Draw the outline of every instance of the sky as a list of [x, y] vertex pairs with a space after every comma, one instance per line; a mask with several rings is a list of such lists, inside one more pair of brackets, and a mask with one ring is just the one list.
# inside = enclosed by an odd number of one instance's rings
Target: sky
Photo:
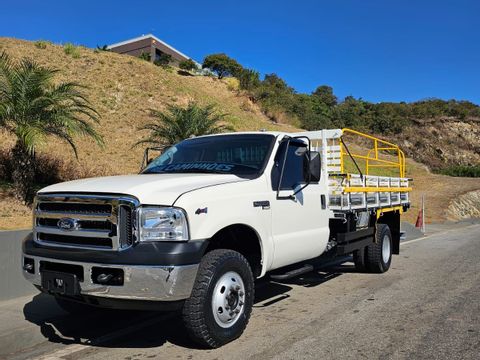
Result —
[[336, 95], [341, 99], [348, 95], [374, 102], [387, 101], [415, 101], [431, 97], [468, 100], [480, 104], [480, 0], [280, 0], [144, 1], [106, 1], [98, 0], [66, 1], [0, 0], [0, 36], [12, 37], [30, 40], [45, 39], [58, 43], [71, 42], [91, 47], [118, 42], [145, 34], [151, 33], [199, 62], [208, 54], [222, 52], [234, 58], [244, 66], [258, 70], [262, 74], [275, 73], [286, 80], [297, 92], [310, 93], [319, 85], [331, 85]]

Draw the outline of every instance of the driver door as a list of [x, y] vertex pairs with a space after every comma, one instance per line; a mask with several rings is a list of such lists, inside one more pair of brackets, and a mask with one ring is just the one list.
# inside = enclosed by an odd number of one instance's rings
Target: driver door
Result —
[[[275, 163], [272, 172], [272, 190], [275, 192], [271, 206], [272, 214], [272, 234], [274, 242], [274, 256], [272, 268], [277, 268], [319, 256], [325, 249], [329, 234], [329, 215], [324, 200], [322, 205], [322, 195], [325, 196], [325, 189], [321, 181], [313, 182], [294, 195], [295, 191], [305, 186], [309, 177], [308, 147], [304, 142], [298, 139], [291, 139], [282, 141], [275, 157]], [[290, 198], [277, 197], [277, 189], [280, 189], [280, 195], [292, 195]]]

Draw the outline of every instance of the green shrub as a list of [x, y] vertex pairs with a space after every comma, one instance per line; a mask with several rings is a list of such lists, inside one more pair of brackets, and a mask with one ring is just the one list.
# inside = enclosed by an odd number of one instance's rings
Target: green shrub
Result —
[[197, 64], [191, 59], [186, 59], [188, 60], [181, 61], [179, 64], [179, 68], [186, 71], [192, 71], [197, 69]]
[[162, 53], [154, 62], [155, 65], [164, 67], [168, 67], [172, 61], [172, 56], [168, 54]]
[[260, 79], [259, 72], [251, 69], [248, 69], [244, 68], [238, 73], [236, 77], [238, 78], [240, 84], [240, 88], [246, 90], [252, 90], [256, 88], [260, 85]]
[[51, 44], [51, 42], [43, 40], [38, 40], [34, 42], [34, 44], [37, 48], [42, 49], [46, 49], [47, 45]]
[[146, 61], [151, 61], [151, 54], [148, 52], [143, 52], [137, 57], [139, 58]]
[[[49, 154], [38, 152], [35, 155], [34, 180], [35, 184], [42, 184], [47, 185], [78, 178], [81, 174], [75, 162], [69, 162], [62, 159], [53, 157]], [[0, 149], [0, 189], [3, 184], [10, 184], [13, 182], [12, 173], [15, 166], [14, 162], [15, 162], [11, 151]]]
[[239, 83], [238, 79], [232, 77], [230, 78], [226, 78], [222, 80], [226, 83], [228, 90], [233, 91], [238, 91], [239, 89]]
[[74, 58], [79, 58], [80, 56], [79, 48], [73, 44], [71, 43], [65, 43], [63, 46], [65, 54], [72, 56]]
[[437, 172], [445, 175], [457, 177], [480, 177], [480, 165], [467, 166], [465, 165], [454, 165], [441, 169], [440, 168]]

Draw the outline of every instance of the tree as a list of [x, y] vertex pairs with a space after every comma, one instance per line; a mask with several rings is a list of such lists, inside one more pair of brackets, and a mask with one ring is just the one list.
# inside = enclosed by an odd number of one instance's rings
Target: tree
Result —
[[179, 64], [179, 68], [186, 71], [192, 71], [197, 69], [197, 65], [196, 62], [191, 59], [186, 59], [188, 60], [181, 61]]
[[408, 125], [408, 110], [406, 104], [402, 104], [394, 103], [382, 102], [374, 105], [374, 116], [370, 124], [370, 128], [373, 132], [385, 134], [392, 133], [398, 133], [402, 132], [404, 128]]
[[285, 80], [284, 80], [276, 74], [274, 73], [270, 73], [272, 74], [266, 74], [264, 77], [263, 84], [273, 89], [277, 92], [294, 93], [294, 89], [287, 84]]
[[318, 130], [332, 127], [331, 120], [332, 116], [331, 109], [317, 97], [305, 94], [295, 94], [291, 109], [291, 113], [295, 115], [299, 118], [302, 128], [309, 130]]
[[150, 134], [145, 138], [134, 145], [144, 144], [148, 144], [169, 146], [192, 136], [197, 136], [217, 133], [233, 129], [229, 126], [218, 124], [224, 119], [226, 114], [217, 113], [213, 105], [208, 105], [203, 107], [191, 101], [185, 108], [177, 105], [169, 105], [166, 112], [152, 110], [152, 114], [155, 118], [155, 122], [147, 124], [138, 130], [149, 130]]
[[69, 144], [78, 158], [74, 136], [81, 135], [92, 137], [98, 144], [103, 145], [102, 138], [91, 125], [91, 121], [99, 123], [99, 115], [95, 110], [82, 92], [83, 87], [76, 82], [64, 82], [54, 85], [53, 78], [57, 70], [41, 66], [29, 59], [24, 59], [17, 63], [12, 61], [4, 51], [0, 56], [0, 127], [16, 137], [16, 143], [12, 150], [13, 162], [12, 177], [16, 196], [28, 204], [32, 202], [34, 193], [35, 159], [34, 155], [37, 148], [50, 136], [56, 137]]
[[202, 67], [207, 68], [215, 72], [220, 79], [227, 76], [237, 76], [243, 68], [237, 61], [229, 57], [225, 53], [215, 54], [209, 55], [204, 59]]
[[287, 113], [291, 113], [292, 106], [295, 101], [294, 96], [295, 92], [293, 88], [289, 87], [285, 81], [276, 74], [266, 74], [263, 81], [261, 81], [260, 85], [252, 90], [252, 95], [255, 100], [260, 102], [262, 110], [266, 112]]
[[361, 99], [356, 99], [352, 96], [347, 96], [342, 103], [338, 104], [333, 110], [333, 123], [338, 127], [351, 127], [360, 130], [367, 130], [373, 120], [374, 114], [372, 110], [373, 104], [367, 102]]
[[334, 95], [332, 87], [326, 85], [322, 85], [322, 86], [317, 87], [315, 91], [311, 94], [316, 97], [322, 102], [328, 106], [331, 107], [335, 106], [337, 103], [337, 97]]

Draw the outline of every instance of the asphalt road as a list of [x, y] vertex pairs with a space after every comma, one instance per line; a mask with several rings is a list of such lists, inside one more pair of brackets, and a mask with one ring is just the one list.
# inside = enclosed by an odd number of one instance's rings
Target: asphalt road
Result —
[[211, 350], [199, 349], [187, 337], [176, 314], [91, 311], [75, 316], [65, 314], [43, 295], [15, 300], [0, 306], [0, 358], [17, 359], [119, 359], [130, 360], [153, 359], [299, 359], [479, 359], [480, 349], [480, 225], [463, 224], [417, 240], [403, 242], [400, 256], [395, 256], [391, 270], [383, 275], [355, 273], [351, 262], [310, 273], [291, 282], [258, 284], [256, 302], [249, 326], [241, 338], [219, 349]]

